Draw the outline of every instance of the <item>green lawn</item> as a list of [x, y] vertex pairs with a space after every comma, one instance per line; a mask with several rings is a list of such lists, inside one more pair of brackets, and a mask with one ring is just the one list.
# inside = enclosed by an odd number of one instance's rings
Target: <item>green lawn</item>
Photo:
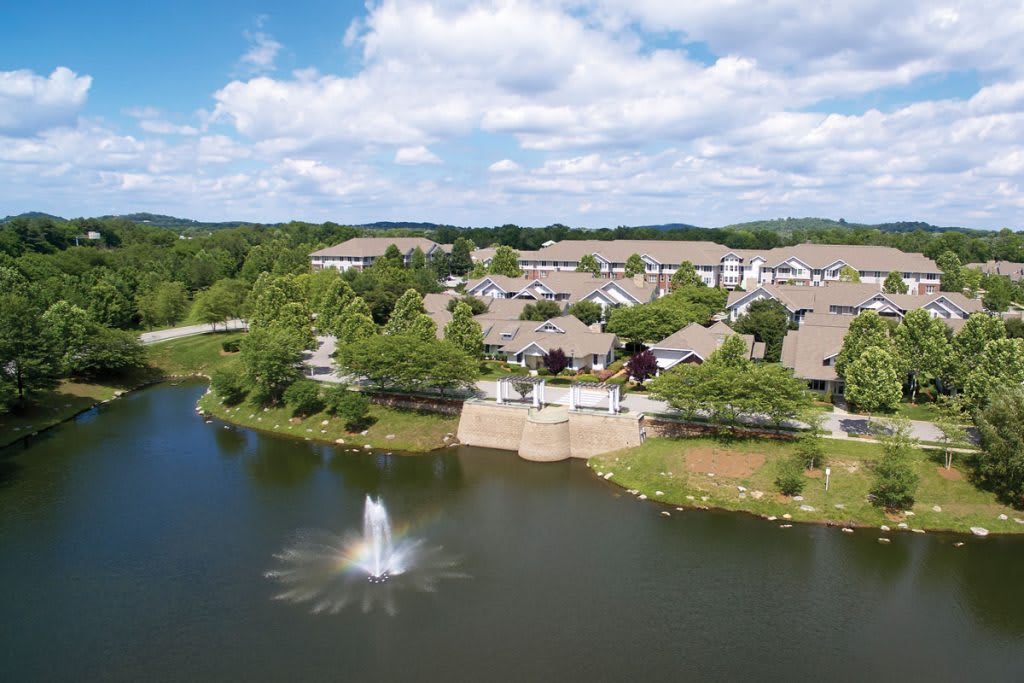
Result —
[[[940, 474], [942, 455], [938, 450], [917, 450], [913, 456], [920, 481], [912, 516], [888, 515], [865, 500], [872, 482], [870, 465], [882, 452], [877, 444], [827, 440], [826, 444], [831, 472], [829, 492], [824, 491], [824, 480], [820, 471], [808, 474], [802, 502], [777, 494], [774, 484], [776, 461], [792, 452], [791, 442], [756, 439], [680, 439], [650, 438], [640, 447], [593, 458], [589, 465], [598, 472], [613, 472], [612, 481], [625, 488], [637, 489], [651, 498], [675, 505], [701, 505], [781, 517], [789, 513], [794, 520], [872, 526], [887, 524], [894, 528], [902, 520], [912, 528], [966, 531], [972, 526], [982, 526], [995, 533], [1024, 533], [1024, 525], [1015, 523], [1014, 517], [1024, 518], [1024, 513], [999, 504], [992, 494], [974, 488], [963, 471], [956, 470], [953, 480]], [[963, 466], [964, 456], [954, 458], [954, 467]], [[810, 505], [814, 511], [800, 511], [800, 505]], [[1009, 515], [1007, 521], [998, 520], [1000, 514]], [[759, 499], [754, 497], [755, 492], [763, 493]], [[931, 509], [938, 504], [940, 513]]]
[[8, 445], [24, 436], [50, 427], [68, 419], [102, 401], [111, 399], [120, 391], [117, 387], [106, 385], [88, 384], [66, 381], [55, 389], [36, 396], [25, 406], [13, 412], [0, 415], [0, 447]]
[[228, 422], [256, 429], [290, 436], [334, 443], [342, 438], [347, 446], [360, 449], [367, 444], [374, 448], [418, 452], [430, 451], [445, 446], [444, 436], [457, 432], [458, 417], [435, 413], [396, 409], [371, 404], [370, 413], [373, 423], [366, 429], [367, 435], [348, 433], [339, 419], [322, 412], [302, 419], [294, 418], [291, 409], [284, 407], [266, 409], [246, 402], [234, 407], [223, 406], [213, 393], [207, 393], [198, 401], [201, 409]]
[[165, 376], [208, 375], [217, 368], [235, 361], [237, 354], [225, 354], [220, 347], [223, 342], [242, 338], [245, 332], [218, 332], [175, 339], [146, 346], [151, 364], [160, 370]]
[[481, 364], [481, 373], [480, 380], [496, 380], [503, 376], [524, 375], [528, 375], [528, 370], [520, 366], [505, 363], [497, 361], [483, 361]]

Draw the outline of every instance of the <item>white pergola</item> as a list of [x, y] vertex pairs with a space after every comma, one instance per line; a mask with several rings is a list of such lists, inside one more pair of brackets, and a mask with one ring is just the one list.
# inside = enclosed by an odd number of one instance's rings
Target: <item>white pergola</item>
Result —
[[583, 396], [584, 392], [591, 393], [607, 394], [608, 404], [608, 413], [613, 414], [620, 412], [620, 385], [614, 384], [587, 382], [574, 382], [569, 389], [569, 410], [578, 410], [583, 404]]
[[533, 407], [538, 408], [544, 406], [545, 392], [545, 380], [539, 377], [516, 375], [499, 378], [496, 383], [496, 400], [498, 404], [503, 404], [511, 398], [510, 389], [509, 385], [514, 383], [531, 384], [533, 387], [531, 394]]

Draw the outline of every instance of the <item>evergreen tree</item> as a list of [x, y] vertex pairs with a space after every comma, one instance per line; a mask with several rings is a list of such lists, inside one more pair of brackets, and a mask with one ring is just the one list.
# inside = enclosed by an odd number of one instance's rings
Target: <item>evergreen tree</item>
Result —
[[906, 418], [894, 418], [886, 421], [878, 431], [877, 436], [882, 445], [883, 455], [874, 465], [874, 480], [870, 491], [873, 503], [878, 506], [891, 510], [906, 510], [913, 506], [919, 479], [913, 467], [912, 458], [917, 441], [911, 435], [911, 424]]
[[630, 255], [625, 264], [625, 277], [631, 278], [637, 275], [643, 275], [646, 271], [646, 265], [638, 253], [635, 253]]
[[962, 273], [962, 263], [958, 255], [952, 251], [946, 251], [939, 256], [936, 260], [936, 264], [942, 273], [940, 283], [940, 290], [946, 292], [962, 292], [964, 288], [964, 281]]
[[738, 318], [732, 326], [737, 333], [754, 335], [757, 341], [765, 343], [765, 360], [769, 362], [778, 362], [781, 356], [781, 350], [783, 341], [790, 328], [790, 319], [788, 311], [782, 303], [773, 299], [759, 299], [749, 306], [746, 313]]
[[888, 274], [883, 284], [883, 292], [893, 294], [906, 294], [909, 290], [909, 289], [900, 272], [894, 271], [888, 272]]
[[484, 350], [484, 337], [481, 326], [473, 317], [473, 311], [467, 303], [459, 302], [455, 307], [451, 319], [444, 329], [444, 339], [450, 342], [472, 358], [481, 358]]
[[471, 254], [475, 246], [471, 240], [459, 237], [455, 240], [449, 261], [449, 268], [452, 274], [458, 276], [465, 276], [473, 267], [472, 257]]

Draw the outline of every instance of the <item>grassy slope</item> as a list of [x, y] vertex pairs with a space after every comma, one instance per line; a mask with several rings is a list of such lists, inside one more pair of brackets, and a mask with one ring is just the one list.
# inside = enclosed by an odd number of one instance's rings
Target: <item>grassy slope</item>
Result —
[[[221, 404], [213, 393], [208, 393], [200, 399], [199, 405], [204, 411], [235, 424], [280, 434], [329, 442], [344, 438], [345, 444], [359, 449], [368, 444], [374, 448], [422, 452], [436, 449], [445, 446], [444, 435], [457, 432], [458, 417], [432, 413], [394, 409], [376, 405], [371, 406], [370, 415], [376, 422], [367, 428], [367, 436], [346, 432], [340, 420], [325, 413], [320, 413], [300, 420], [292, 421], [292, 411], [287, 408], [261, 408], [246, 402], [236, 407], [227, 407]], [[387, 435], [394, 435], [394, 439], [387, 439]]]
[[[1014, 517], [1024, 518], [1024, 514], [999, 504], [991, 494], [977, 490], [967, 480], [951, 481], [942, 478], [937, 471], [941, 457], [933, 451], [915, 451], [915, 467], [921, 478], [912, 517], [889, 516], [865, 501], [871, 482], [870, 463], [879, 457], [880, 449], [877, 445], [831, 440], [827, 442], [831, 471], [830, 490], [825, 493], [823, 478], [808, 478], [801, 503], [775, 493], [774, 481], [775, 461], [791, 452], [792, 444], [761, 440], [718, 441], [711, 439], [673, 439], [651, 438], [640, 447], [593, 458], [589, 464], [597, 471], [613, 473], [612, 481], [626, 488], [637, 489], [651, 498], [678, 505], [704, 505], [779, 517], [788, 512], [797, 521], [848, 523], [865, 526], [891, 525], [905, 520], [913, 528], [966, 531], [972, 526], [982, 526], [995, 533], [1024, 533], [1024, 525], [1014, 523]], [[765, 463], [747, 477], [729, 478], [718, 475], [709, 478], [706, 472], [688, 472], [686, 465], [686, 452], [699, 448], [765, 455]], [[764, 491], [764, 497], [757, 501], [749, 495], [754, 491]], [[746, 498], [740, 498], [737, 486], [749, 488]], [[799, 511], [800, 504], [815, 507], [813, 512]], [[999, 514], [1008, 514], [1009, 520], [999, 521]], [[932, 512], [933, 505], [941, 506], [942, 512]], [[844, 509], [834, 508], [835, 504], [844, 504]], [[655, 496], [659, 489], [665, 495]]]
[[223, 342], [241, 338], [245, 334], [240, 332], [219, 333], [192, 336], [162, 342], [148, 346], [147, 350], [150, 362], [166, 376], [209, 375], [213, 370], [226, 364], [235, 362], [235, 354], [227, 355], [222, 352], [221, 346]]

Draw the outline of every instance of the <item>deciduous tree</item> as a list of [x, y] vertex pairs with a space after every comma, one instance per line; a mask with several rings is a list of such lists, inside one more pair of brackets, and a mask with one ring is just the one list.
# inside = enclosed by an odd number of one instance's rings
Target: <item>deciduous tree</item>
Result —
[[902, 384], [895, 360], [890, 352], [877, 346], [871, 346], [863, 351], [858, 358], [847, 365], [845, 377], [845, 396], [849, 402], [870, 414], [883, 410], [895, 410], [902, 395]]
[[964, 288], [964, 281], [962, 273], [962, 262], [955, 252], [951, 251], [946, 251], [939, 256], [936, 260], [936, 264], [942, 273], [940, 281], [940, 290], [946, 292], [962, 292]]
[[294, 335], [285, 329], [272, 325], [253, 328], [243, 339], [240, 346], [240, 361], [248, 379], [253, 388], [253, 396], [261, 403], [277, 403], [288, 386], [302, 376], [302, 347]]
[[491, 260], [488, 270], [488, 274], [503, 275], [510, 277], [519, 277], [523, 274], [518, 264], [519, 258], [519, 252], [511, 247], [504, 245], [500, 245], [497, 249]]
[[553, 301], [547, 300], [538, 300], [537, 302], [525, 305], [520, 313], [519, 320], [543, 321], [558, 317], [562, 315], [562, 310], [560, 305]]
[[586, 325], [591, 325], [600, 321], [603, 314], [603, 309], [601, 305], [591, 301], [582, 300], [574, 303], [568, 308], [567, 313], [574, 316]]
[[453, 311], [452, 318], [444, 328], [444, 338], [469, 356], [478, 359], [482, 357], [484, 348], [484, 337], [481, 326], [473, 317], [473, 311], [467, 303], [459, 302]]
[[671, 283], [672, 289], [687, 287], [704, 287], [707, 285], [698, 274], [692, 262], [688, 261], [683, 261], [671, 278]]
[[591, 273], [595, 278], [601, 275], [601, 268], [600, 264], [592, 254], [585, 254], [580, 257], [576, 270], [576, 272], [584, 272]]
[[839, 282], [853, 283], [857, 283], [861, 282], [859, 272], [854, 268], [848, 265], [844, 265], [840, 270], [839, 277]]
[[919, 386], [922, 381], [929, 381], [939, 376], [948, 362], [951, 351], [947, 338], [945, 325], [940, 319], [931, 317], [924, 309], [917, 309], [908, 312], [896, 330], [893, 341], [898, 357], [900, 369], [909, 373], [911, 380], [911, 400], [915, 402]]
[[986, 406], [975, 414], [975, 424], [978, 431], [983, 454], [976, 460], [976, 473], [985, 487], [996, 492], [1001, 499], [1019, 508], [1024, 507], [1024, 390], [1020, 386], [1003, 387], [996, 391]]
[[756, 340], [765, 344], [765, 360], [769, 362], [778, 362], [781, 356], [782, 343], [791, 326], [789, 313], [783, 304], [773, 299], [759, 299], [749, 306], [746, 313], [738, 318], [732, 326], [737, 333], [754, 335]]
[[543, 359], [543, 363], [546, 369], [553, 375], [557, 375], [569, 366], [570, 360], [561, 348], [555, 348], [544, 354]]
[[648, 348], [631, 356], [625, 364], [625, 368], [629, 376], [642, 386], [646, 380], [656, 375], [658, 371], [657, 359], [653, 353]]
[[844, 377], [848, 366], [862, 354], [867, 348], [878, 348], [888, 352], [892, 352], [892, 344], [889, 335], [889, 330], [884, 320], [875, 311], [867, 311], [857, 316], [852, 320], [848, 331], [844, 338], [842, 348], [836, 359], [835, 366], [838, 376]]
[[422, 296], [414, 289], [408, 289], [397, 301], [389, 319], [383, 330], [384, 334], [391, 335], [412, 335], [426, 340], [436, 338], [437, 325], [424, 311]]
[[638, 253], [633, 253], [628, 258], [625, 264], [625, 277], [630, 278], [645, 274], [646, 270], [646, 265]]
[[883, 292], [893, 294], [906, 294], [909, 289], [900, 272], [896, 271], [890, 271], [885, 279], [883, 286]]
[[906, 418], [894, 418], [884, 422], [877, 432], [877, 438], [882, 443], [883, 455], [875, 464], [873, 468], [874, 479], [870, 492], [874, 504], [891, 510], [906, 510], [913, 506], [919, 479], [913, 467], [912, 458], [917, 441], [911, 434], [911, 423]]

